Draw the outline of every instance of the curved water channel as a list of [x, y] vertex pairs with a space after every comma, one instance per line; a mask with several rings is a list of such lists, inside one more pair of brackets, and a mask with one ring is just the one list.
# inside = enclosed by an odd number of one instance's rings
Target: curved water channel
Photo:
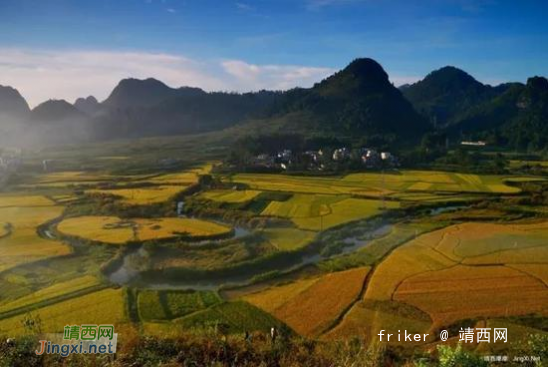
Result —
[[[146, 269], [150, 256], [143, 244], [126, 252], [119, 267], [106, 275], [112, 283], [120, 285], [135, 285], [141, 288], [154, 289], [172, 289], [183, 290], [187, 289], [202, 290], [215, 290], [222, 286], [235, 286], [248, 284], [256, 274], [227, 276], [217, 279], [185, 281], [175, 281], [171, 280], [167, 282], [146, 280], [140, 279], [140, 273]], [[373, 240], [384, 236], [391, 232], [394, 224], [379, 221], [379, 224], [364, 232], [346, 237], [340, 241], [345, 244], [336, 255], [324, 256], [319, 253], [309, 254], [295, 254], [298, 259], [290, 264], [277, 269], [281, 273], [287, 273], [307, 265], [312, 265], [324, 260], [339, 257], [356, 251], [366, 246]], [[234, 233], [231, 239], [241, 238], [249, 235], [251, 231], [243, 227], [235, 226]], [[454, 205], [430, 210], [430, 215], [436, 215], [445, 212], [457, 210], [463, 207]], [[58, 240], [55, 232], [47, 228], [42, 233], [46, 238]], [[192, 243], [196, 246], [206, 243], [219, 242], [224, 240], [208, 240]]]

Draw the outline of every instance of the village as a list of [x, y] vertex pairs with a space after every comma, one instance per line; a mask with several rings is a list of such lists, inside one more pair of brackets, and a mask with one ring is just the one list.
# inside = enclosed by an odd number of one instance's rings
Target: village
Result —
[[255, 169], [280, 170], [286, 171], [291, 170], [322, 171], [335, 170], [342, 168], [350, 168], [374, 170], [399, 167], [400, 164], [398, 158], [390, 152], [384, 151], [380, 152], [374, 149], [364, 147], [359, 149], [351, 149], [347, 147], [342, 147], [335, 149], [329, 149], [309, 150], [302, 152], [295, 152], [289, 149], [283, 149], [273, 154], [265, 153], [259, 154], [253, 157], [246, 162], [246, 168]]

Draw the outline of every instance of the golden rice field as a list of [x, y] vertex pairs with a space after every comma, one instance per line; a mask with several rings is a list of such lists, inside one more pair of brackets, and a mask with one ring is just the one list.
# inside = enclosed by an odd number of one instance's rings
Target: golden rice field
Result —
[[[363, 302], [358, 302], [351, 308], [338, 325], [323, 335], [322, 338], [328, 340], [346, 340], [352, 337], [357, 337], [362, 338], [367, 342], [378, 341], [377, 333], [381, 330], [397, 331], [398, 330], [406, 330], [410, 333], [417, 333], [421, 334], [428, 333], [431, 325], [431, 321], [422, 316], [418, 317], [414, 312], [402, 312], [401, 305], [392, 301], [390, 306], [379, 304]], [[393, 341], [389, 344], [398, 344], [409, 347], [409, 343]]]
[[309, 336], [316, 336], [331, 326], [341, 314], [345, 310], [360, 296], [369, 267], [363, 267], [326, 275], [316, 279], [298, 281], [294, 283], [271, 288], [261, 292], [244, 297], [245, 300], [270, 313], [289, 326], [299, 334]]
[[228, 234], [231, 230], [231, 228], [215, 223], [197, 219], [185, 218], [171, 218], [139, 219], [123, 220], [117, 217], [97, 216], [85, 216], [81, 217], [69, 218], [60, 222], [57, 228], [63, 234], [82, 238], [94, 241], [112, 244], [124, 244], [131, 241], [143, 241], [169, 238], [184, 235], [192, 237], [208, 237]]
[[[37, 227], [42, 224], [59, 217], [63, 211], [63, 206], [24, 206], [0, 207], [0, 222], [5, 223], [10, 223], [11, 227], [11, 234], [0, 239], [0, 271], [22, 264], [51, 257], [69, 254], [71, 251], [69, 247], [59, 242], [45, 239], [38, 236], [37, 231]], [[36, 200], [35, 203], [40, 201]]]
[[62, 302], [40, 308], [29, 314], [24, 314], [1, 320], [0, 321], [0, 334], [14, 337], [30, 333], [24, 326], [24, 319], [30, 316], [35, 320], [35, 326], [40, 319], [40, 327], [43, 333], [54, 333], [63, 331], [64, 326], [69, 325], [96, 324], [112, 324], [116, 325], [126, 321], [125, 308], [125, 302], [123, 293], [123, 289], [106, 289], [79, 297], [70, 299]]
[[[302, 229], [316, 231], [329, 228], [353, 221], [370, 217], [381, 213], [383, 203], [378, 200], [372, 200], [351, 198], [344, 196], [296, 194], [286, 201], [272, 201], [263, 211], [260, 215], [286, 218], [292, 220], [295, 225]], [[385, 206], [390, 209], [399, 208], [399, 202], [386, 201]]]
[[[548, 241], [548, 223], [502, 225], [486, 223], [465, 223], [452, 226], [423, 235], [398, 248], [387, 257], [375, 270], [366, 291], [365, 300], [384, 301], [398, 300], [414, 306], [428, 313], [436, 326], [445, 325], [466, 318], [518, 315], [543, 311], [548, 303], [548, 290], [543, 280], [547, 278], [547, 267], [542, 265], [548, 264]], [[506, 260], [510, 260], [507, 267]]]
[[249, 202], [258, 196], [262, 192], [257, 190], [210, 190], [200, 195], [200, 198], [217, 202], [226, 203], [235, 203], [233, 204]]
[[154, 186], [138, 188], [108, 189], [94, 189], [85, 191], [86, 194], [92, 194], [113, 195], [122, 198], [122, 203], [129, 205], [147, 205], [161, 203], [165, 202], [183, 191], [187, 187], [184, 185], [177, 186]]
[[305, 177], [270, 174], [240, 174], [233, 177], [233, 182], [246, 184], [253, 189], [260, 190], [318, 194], [347, 194], [369, 196], [391, 195], [406, 192], [425, 192], [499, 193], [518, 193], [519, 189], [505, 184], [504, 180], [509, 177], [501, 176], [466, 174], [435, 171], [422, 171], [404, 170], [397, 173], [360, 173], [352, 174], [342, 177]]
[[199, 175], [209, 174], [211, 172], [213, 165], [209, 163], [202, 166], [180, 172], [163, 174], [150, 178], [148, 178], [144, 181], [151, 183], [165, 185], [189, 185], [198, 182]]
[[281, 251], [288, 251], [300, 249], [312, 242], [316, 235], [316, 233], [312, 231], [301, 230], [296, 228], [267, 228], [261, 232], [269, 242]]
[[96, 277], [87, 275], [67, 281], [58, 283], [48, 287], [40, 289], [29, 295], [10, 301], [6, 302], [0, 297], [0, 314], [20, 308], [28, 306], [44, 301], [48, 300], [71, 293], [94, 287], [100, 284], [100, 283]]
[[401, 283], [394, 294], [394, 300], [404, 302], [414, 306], [428, 313], [436, 326], [448, 325], [462, 319], [474, 318], [479, 316], [498, 317], [527, 314], [547, 311], [548, 299], [548, 289], [543, 282], [522, 272], [503, 266], [488, 266], [474, 267], [458, 265], [450, 268], [421, 274], [408, 278]]
[[53, 206], [56, 204], [44, 196], [32, 195], [20, 195], [16, 196], [12, 195], [0, 195], [0, 208], [13, 207], [26, 207], [33, 206], [31, 207]]

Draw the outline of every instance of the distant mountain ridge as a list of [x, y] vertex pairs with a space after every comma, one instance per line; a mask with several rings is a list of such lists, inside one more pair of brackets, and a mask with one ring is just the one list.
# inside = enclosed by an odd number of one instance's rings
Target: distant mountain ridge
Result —
[[343, 136], [366, 141], [378, 139], [389, 142], [397, 141], [409, 144], [417, 142], [425, 132], [438, 129], [447, 132], [455, 139], [468, 137], [489, 139], [498, 143], [522, 147], [528, 144], [537, 147], [547, 146], [548, 142], [536, 132], [548, 132], [545, 127], [548, 123], [548, 81], [542, 77], [531, 77], [526, 84], [508, 83], [493, 87], [481, 83], [462, 70], [449, 66], [433, 71], [419, 82], [397, 88], [392, 85], [385, 70], [372, 58], [355, 59], [346, 67], [309, 88], [297, 88], [283, 92], [264, 91], [248, 93], [207, 92], [199, 88], [189, 87], [173, 88], [153, 78], [140, 80], [131, 78], [121, 80], [102, 103], [91, 96], [77, 99], [73, 105], [63, 100], [49, 100], [31, 110], [25, 100], [15, 88], [0, 86], [0, 139], [38, 141], [52, 139], [56, 143], [119, 138], [196, 133], [219, 130], [242, 124], [253, 134], [262, 131], [294, 132], [314, 136]]
[[19, 91], [9, 86], [4, 86], [0, 85], [0, 115], [21, 117], [25, 117], [30, 111], [29, 106], [26, 101], [21, 95]]

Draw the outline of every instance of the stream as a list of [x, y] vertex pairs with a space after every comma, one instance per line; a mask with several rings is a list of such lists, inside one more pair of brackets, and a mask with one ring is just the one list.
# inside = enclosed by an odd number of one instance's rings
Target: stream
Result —
[[[222, 286], [235, 286], [248, 284], [256, 274], [251, 274], [235, 276], [227, 276], [217, 279], [186, 281], [171, 281], [167, 282], [144, 280], [140, 279], [140, 272], [146, 269], [149, 263], [150, 254], [142, 245], [127, 251], [123, 258], [121, 265], [115, 270], [106, 275], [112, 283], [120, 285], [134, 285], [148, 289], [164, 289], [183, 290], [187, 289], [202, 290], [215, 290]], [[373, 240], [384, 236], [391, 232], [393, 225], [380, 221], [379, 225], [357, 235], [352, 235], [340, 240], [345, 244], [336, 255], [323, 256], [319, 253], [309, 254], [295, 254], [301, 258], [291, 264], [277, 269], [282, 273], [288, 273], [304, 266], [316, 264], [323, 260], [336, 258], [357, 251], [366, 246]], [[435, 215], [460, 209], [463, 205], [454, 205], [432, 209], [429, 215]], [[241, 238], [250, 235], [251, 231], [247, 228], [236, 226], [234, 230], [234, 234], [231, 239]], [[55, 232], [47, 228], [42, 231], [42, 235], [46, 238], [56, 240]], [[192, 246], [198, 246], [222, 241], [224, 240], [205, 240], [191, 243]]]
[[[150, 255], [142, 245], [140, 247], [128, 253], [124, 256], [122, 265], [116, 270], [108, 275], [109, 280], [114, 283], [120, 285], [137, 284], [140, 288], [153, 289], [163, 289], [182, 290], [186, 289], [203, 290], [215, 290], [222, 286], [228, 286], [244, 285], [250, 282], [256, 274], [224, 277], [219, 279], [188, 281], [174, 282], [175, 281], [165, 282], [143, 281], [139, 279], [139, 272], [144, 269], [149, 260]], [[331, 256], [323, 256], [320, 254], [314, 254], [296, 255], [301, 257], [298, 262], [276, 270], [286, 273], [307, 265], [312, 265], [329, 258], [335, 258], [356, 251], [369, 244], [372, 240], [386, 235], [393, 229], [393, 224], [383, 224], [365, 233], [361, 233], [360, 235], [347, 237], [342, 241], [348, 246], [344, 246], [339, 253]], [[244, 228], [236, 227], [234, 238], [242, 237], [247, 235], [251, 232]], [[206, 241], [210, 243], [213, 241]]]

